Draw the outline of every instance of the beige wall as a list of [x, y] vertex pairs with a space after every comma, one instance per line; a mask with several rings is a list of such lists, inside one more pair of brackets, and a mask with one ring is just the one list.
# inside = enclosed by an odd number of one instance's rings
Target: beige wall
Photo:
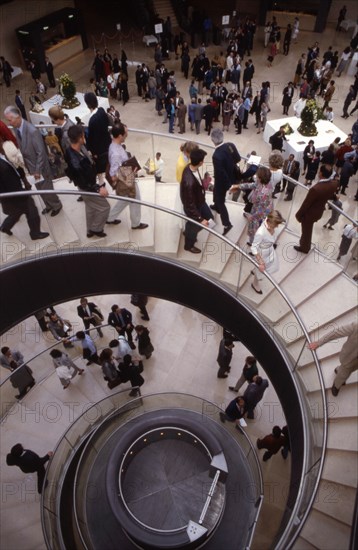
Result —
[[14, 31], [17, 27], [30, 22], [50, 13], [65, 7], [74, 7], [74, 0], [16, 0], [7, 4], [0, 6], [0, 55], [3, 55], [12, 64], [16, 66], [21, 66], [19, 51], [19, 45]]

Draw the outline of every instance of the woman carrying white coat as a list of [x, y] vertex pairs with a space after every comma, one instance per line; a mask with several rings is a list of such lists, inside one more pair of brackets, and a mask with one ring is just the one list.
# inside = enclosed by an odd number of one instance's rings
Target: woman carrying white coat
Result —
[[51, 349], [50, 356], [52, 357], [54, 365], [56, 369], [56, 375], [57, 373], [64, 390], [68, 387], [72, 378], [76, 376], [77, 374], [82, 375], [85, 370], [77, 367], [68, 354], [61, 351], [57, 349]]
[[278, 210], [273, 210], [265, 219], [255, 234], [253, 242], [251, 246], [251, 251], [255, 258], [258, 265], [251, 273], [254, 277], [254, 281], [251, 285], [252, 289], [258, 294], [263, 294], [260, 285], [261, 274], [265, 271], [271, 275], [279, 270], [279, 263], [278, 256], [276, 252], [276, 242], [281, 230], [279, 226], [285, 221]]

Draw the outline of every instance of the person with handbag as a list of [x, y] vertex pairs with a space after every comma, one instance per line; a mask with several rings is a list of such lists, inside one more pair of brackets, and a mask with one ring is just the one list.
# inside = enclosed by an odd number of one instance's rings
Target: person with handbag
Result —
[[75, 365], [75, 364], [67, 354], [55, 348], [51, 350], [50, 355], [52, 358], [56, 371], [64, 390], [69, 386], [71, 379], [77, 375], [82, 375], [85, 369], [81, 369]]
[[35, 380], [32, 375], [32, 370], [26, 365], [24, 365], [24, 358], [21, 352], [15, 350], [11, 350], [9, 347], [5, 346], [1, 348], [0, 363], [1, 366], [9, 370], [13, 373], [10, 378], [10, 382], [14, 388], [18, 389], [19, 393], [15, 397], [16, 399], [20, 399], [25, 396], [28, 391], [35, 385]]
[[[96, 327], [102, 324], [104, 318], [102, 312], [96, 304], [92, 302], [88, 302], [87, 298], [80, 298], [80, 304], [77, 308], [77, 312], [79, 317], [83, 319], [85, 329], [88, 330], [91, 324]], [[97, 328], [97, 332], [100, 337], [104, 337], [101, 328]]]
[[148, 360], [151, 356], [154, 348], [151, 342], [148, 329], [142, 325], [138, 325], [134, 328], [137, 334], [136, 340], [138, 340], [138, 350], [140, 355], [144, 355]]
[[[124, 147], [124, 143], [128, 134], [127, 126], [121, 123], [111, 129], [112, 142], [109, 148], [108, 157], [108, 164], [106, 174], [107, 179], [114, 190], [117, 196], [129, 197], [139, 200], [141, 199], [138, 185], [136, 180], [137, 168], [130, 166], [122, 166], [129, 160], [129, 155]], [[111, 209], [107, 221], [108, 224], [119, 224], [120, 220], [116, 217], [129, 205], [131, 223], [132, 229], [146, 229], [149, 225], [141, 222], [141, 206], [137, 203], [130, 203], [118, 200]]]

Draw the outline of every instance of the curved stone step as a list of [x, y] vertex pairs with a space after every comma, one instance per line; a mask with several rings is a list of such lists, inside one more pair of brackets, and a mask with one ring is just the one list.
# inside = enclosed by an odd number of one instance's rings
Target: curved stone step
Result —
[[350, 532], [350, 527], [339, 521], [313, 508], [305, 524], [301, 533], [302, 537], [315, 547], [320, 549], [329, 550], [345, 549], [349, 548]]
[[333, 421], [329, 421], [328, 426], [328, 432], [327, 445], [328, 449], [349, 451], [358, 452], [357, 429], [357, 418], [348, 418], [336, 417]]
[[328, 448], [326, 454], [325, 462], [322, 476], [325, 480], [355, 488], [357, 487], [358, 456], [356, 452]]
[[356, 494], [356, 489], [352, 487], [323, 479], [321, 479], [313, 508], [328, 516], [349, 526], [352, 524], [353, 513]]

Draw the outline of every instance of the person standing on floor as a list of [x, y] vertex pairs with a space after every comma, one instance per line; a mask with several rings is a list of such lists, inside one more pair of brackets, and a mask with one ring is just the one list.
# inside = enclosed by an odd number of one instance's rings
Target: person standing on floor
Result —
[[219, 378], [225, 378], [229, 377], [227, 373], [231, 370], [230, 364], [232, 359], [234, 345], [232, 340], [228, 338], [224, 338], [220, 341], [217, 362], [219, 366], [217, 376]]
[[1, 348], [0, 365], [13, 373], [10, 378], [10, 382], [14, 388], [18, 389], [19, 394], [15, 396], [16, 399], [20, 399], [25, 396], [28, 391], [35, 385], [35, 380], [32, 375], [33, 373], [31, 369], [26, 365], [24, 365], [24, 358], [21, 352], [15, 350], [11, 350], [9, 347], [5, 346]]
[[244, 393], [243, 397], [247, 406], [247, 419], [254, 419], [254, 410], [257, 405], [262, 399], [265, 391], [269, 385], [268, 380], [262, 378], [258, 375], [256, 375], [251, 383], [247, 387]]
[[57, 349], [51, 349], [50, 356], [52, 357], [56, 372], [64, 389], [66, 389], [70, 384], [71, 379], [77, 375], [81, 375], [84, 373], [84, 369], [77, 367], [70, 357], [65, 353]]
[[[91, 324], [95, 327], [102, 324], [104, 319], [103, 315], [101, 311], [97, 305], [93, 302], [88, 302], [87, 298], [80, 298], [80, 306], [77, 306], [77, 310], [78, 316], [82, 319], [84, 324], [85, 330], [89, 329]], [[100, 337], [104, 337], [101, 328], [97, 328], [97, 332]]]
[[[26, 167], [29, 173], [34, 176], [37, 190], [53, 190], [52, 174], [44, 141], [40, 132], [35, 126], [22, 118], [20, 111], [17, 107], [9, 106], [4, 110], [5, 119], [14, 127], [19, 147], [24, 159]], [[52, 217], [56, 216], [62, 209], [62, 204], [59, 198], [56, 194], [42, 196], [46, 208], [41, 212], [44, 214], [51, 212]]]
[[311, 350], [314, 350], [328, 342], [336, 340], [340, 338], [347, 338], [341, 349], [339, 356], [340, 365], [334, 369], [336, 375], [331, 389], [333, 396], [337, 396], [342, 385], [344, 385], [351, 374], [358, 369], [357, 340], [358, 342], [358, 324], [356, 320], [341, 326], [335, 326], [334, 330], [316, 341], [309, 343], [307, 347]]
[[148, 329], [142, 325], [136, 325], [135, 330], [137, 334], [136, 340], [138, 340], [138, 350], [140, 355], [144, 355], [148, 359], [150, 358], [154, 350], [154, 348], [151, 342]]
[[18, 109], [20, 110], [22, 118], [25, 120], [27, 120], [27, 115], [26, 111], [25, 106], [21, 97], [21, 93], [19, 89], [15, 90], [15, 102]]
[[47, 56], [45, 59], [46, 72], [49, 83], [49, 86], [55, 88], [56, 86], [56, 81], [54, 75], [54, 69], [53, 65]]
[[49, 451], [45, 456], [41, 457], [31, 450], [24, 449], [20, 443], [18, 443], [12, 447], [10, 453], [7, 454], [6, 459], [7, 466], [17, 466], [25, 473], [37, 473], [38, 478], [37, 485], [38, 493], [41, 494], [42, 492], [45, 475], [45, 471], [44, 464], [53, 456], [53, 452]]
[[215, 146], [215, 150], [213, 154], [214, 178], [215, 183], [214, 187], [213, 198], [214, 203], [210, 208], [219, 212], [223, 228], [223, 235], [225, 235], [231, 230], [233, 226], [230, 221], [225, 201], [227, 191], [237, 182], [237, 165], [240, 161], [241, 157], [236, 147], [232, 142], [224, 143], [224, 135], [221, 129], [216, 128], [211, 131], [211, 139]]
[[100, 186], [96, 182], [96, 170], [89, 154], [85, 146], [85, 136], [83, 127], [79, 125], [73, 125], [68, 130], [68, 136], [70, 144], [66, 151], [65, 157], [68, 167], [66, 170], [66, 174], [73, 182], [81, 190], [91, 193], [91, 195], [82, 195], [85, 204], [87, 233], [87, 238], [98, 237], [106, 237], [106, 233], [103, 230], [110, 211], [110, 205], [106, 199], [108, 192], [103, 182]]
[[307, 254], [310, 250], [314, 223], [321, 219], [327, 201], [333, 199], [337, 189], [337, 181], [331, 178], [332, 172], [332, 168], [325, 165], [322, 165], [319, 170], [319, 182], [309, 190], [300, 208], [296, 213], [296, 220], [301, 223], [302, 232], [301, 234], [299, 246], [294, 245], [294, 249], [305, 254]]
[[[335, 229], [333, 227], [337, 222], [340, 216], [340, 212], [336, 210], [329, 205], [329, 207], [331, 210], [331, 216], [327, 222], [322, 226], [331, 230]], [[341, 209], [342, 209], [342, 203], [339, 199], [339, 195], [336, 193], [332, 201], [333, 205]]]
[[131, 304], [139, 308], [141, 314], [141, 318], [146, 321], [150, 320], [146, 306], [148, 302], [148, 296], [143, 294], [137, 293], [135, 293], [131, 295]]
[[238, 396], [230, 402], [228, 406], [226, 407], [225, 412], [220, 412], [219, 414], [221, 422], [225, 423], [226, 420], [237, 423], [238, 420], [242, 419], [247, 411], [247, 405], [244, 398], [240, 396]]
[[277, 454], [280, 449], [285, 446], [286, 440], [285, 436], [282, 433], [282, 429], [278, 426], [273, 426], [272, 433], [267, 435], [263, 439], [258, 438], [256, 443], [258, 449], [267, 449], [263, 456], [263, 461], [265, 462], [270, 459], [272, 455]]
[[229, 390], [236, 392], [238, 392], [245, 382], [251, 383], [253, 381], [253, 377], [258, 374], [258, 369], [255, 357], [251, 356], [247, 356], [245, 360], [245, 364], [242, 371], [241, 375], [234, 386], [229, 386]]
[[341, 258], [341, 257], [347, 254], [350, 247], [353, 239], [358, 239], [358, 227], [353, 225], [354, 224], [346, 224], [344, 227], [338, 254], [337, 260], [338, 262]]
[[108, 324], [114, 327], [118, 334], [122, 335], [126, 334], [129, 343], [132, 349], [134, 349], [133, 338], [132, 334], [134, 327], [132, 320], [132, 315], [130, 311], [125, 308], [120, 308], [117, 304], [113, 304], [111, 308], [108, 318]]
[[[207, 227], [210, 219], [214, 219], [212, 213], [205, 199], [205, 190], [202, 184], [202, 180], [199, 169], [203, 164], [206, 152], [198, 148], [190, 152], [190, 164], [184, 168], [180, 184], [180, 198], [183, 205], [184, 212], [187, 217], [199, 223], [203, 226]], [[202, 228], [190, 222], [186, 222], [184, 236], [185, 236], [184, 249], [194, 254], [198, 254], [202, 251], [195, 246], [198, 234]]]
[[74, 336], [65, 339], [65, 343], [80, 342], [82, 348], [83, 354], [83, 359], [86, 359], [87, 361], [86, 365], [88, 366], [94, 363], [99, 364], [99, 360], [97, 352], [97, 348], [94, 342], [90, 336], [83, 331], [78, 331]]

